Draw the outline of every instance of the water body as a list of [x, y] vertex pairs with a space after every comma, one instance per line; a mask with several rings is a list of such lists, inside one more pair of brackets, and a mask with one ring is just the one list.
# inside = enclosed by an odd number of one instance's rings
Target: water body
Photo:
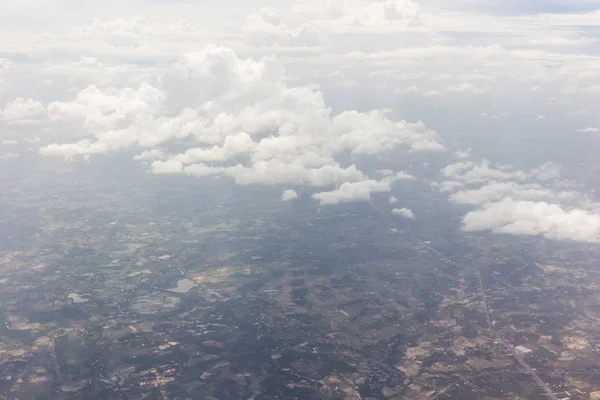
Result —
[[195, 286], [194, 282], [192, 280], [185, 278], [187, 279], [182, 279], [177, 282], [177, 286], [176, 288], [168, 289], [167, 290], [171, 292], [178, 293], [186, 293]]
[[89, 299], [81, 297], [76, 293], [72, 293], [67, 296], [68, 298], [72, 299], [72, 300], [74, 304], [78, 304], [85, 303], [89, 301]]

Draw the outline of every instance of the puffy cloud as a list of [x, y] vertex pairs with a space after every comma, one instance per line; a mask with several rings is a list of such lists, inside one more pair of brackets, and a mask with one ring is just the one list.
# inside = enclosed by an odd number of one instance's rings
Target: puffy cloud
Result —
[[[375, 110], [368, 112], [346, 111], [333, 115], [320, 92], [311, 88], [288, 86], [282, 66], [277, 58], [240, 59], [232, 49], [211, 46], [199, 53], [186, 54], [179, 62], [166, 67], [154, 84], [142, 83], [137, 89], [89, 86], [79, 92], [72, 101], [51, 103], [48, 107], [49, 119], [58, 125], [78, 131], [81, 138], [73, 143], [54, 143], [44, 146], [39, 152], [44, 155], [71, 158], [132, 148], [142, 149], [133, 160], [150, 162], [150, 169], [157, 174], [180, 173], [198, 176], [218, 175], [231, 177], [239, 184], [306, 185], [317, 187], [339, 187], [335, 191], [319, 193], [316, 198], [323, 204], [369, 199], [371, 192], [389, 190], [390, 182], [415, 178], [404, 171], [391, 172], [387, 180], [379, 182], [371, 180], [354, 165], [343, 167], [337, 160], [346, 153], [355, 158], [392, 155], [403, 149], [412, 152], [438, 152], [444, 150], [437, 133], [421, 122], [396, 121], [389, 118], [387, 110]], [[184, 149], [178, 154], [168, 153], [167, 148]], [[263, 16], [276, 22], [278, 17], [270, 14]]]
[[434, 188], [438, 189], [438, 191], [443, 192], [452, 192], [457, 188], [464, 186], [464, 183], [456, 181], [446, 180], [445, 181], [439, 182], [432, 182], [431, 185]]
[[0, 145], [8, 146], [11, 145], [15, 145], [19, 143], [17, 140], [8, 139], [0, 142]]
[[179, 161], [175, 160], [171, 160], [163, 161], [158, 160], [151, 163], [151, 168], [154, 173], [159, 174], [166, 174], [179, 173], [183, 171], [183, 164]]
[[[127, 149], [136, 152], [135, 161], [147, 163], [154, 172], [228, 176], [241, 184], [254, 183], [315, 186], [327, 189], [373, 179], [357, 167], [382, 157], [398, 157], [398, 151], [421, 152], [445, 150], [437, 134], [422, 124], [397, 120], [400, 109], [367, 111], [374, 104], [379, 107], [400, 105], [405, 116], [439, 123], [442, 109], [458, 121], [482, 114], [488, 118], [482, 122], [494, 132], [500, 123], [514, 123], [516, 131], [532, 130], [517, 118], [494, 119], [527, 109], [533, 119], [537, 115], [582, 117], [570, 130], [597, 124], [580, 109], [594, 103], [600, 87], [599, 57], [594, 48], [598, 13], [585, 11], [574, 13], [543, 12], [526, 15], [498, 15], [471, 2], [417, 2], [406, 0], [302, 0], [277, 3], [278, 10], [253, 10], [254, 5], [247, 2], [230, 13], [225, 5], [202, 2], [176, 2], [167, 6], [162, 2], [122, 4], [111, 1], [109, 10], [89, 5], [72, 10], [64, 0], [52, 5], [56, 12], [65, 11], [77, 25], [34, 26], [9, 15], [0, 29], [0, 45], [11, 60], [0, 60], [0, 95], [3, 102], [17, 95], [26, 100], [35, 93], [53, 123], [47, 132], [35, 132], [44, 139], [41, 154], [75, 158]], [[517, 200], [531, 179], [551, 181], [556, 174], [551, 166], [535, 171], [519, 171], [506, 165], [469, 161], [469, 154], [458, 154], [456, 164], [445, 169], [445, 181], [431, 184], [442, 192], [453, 192], [464, 186], [471, 190], [477, 184], [522, 183], [510, 190]], [[48, 5], [31, 8], [38, 21], [55, 21]], [[203, 46], [214, 41], [235, 49], [211, 46], [202, 51]], [[145, 15], [131, 18], [108, 17], [118, 11], [118, 15]], [[484, 196], [492, 190], [488, 187], [471, 194]], [[503, 198], [499, 194], [478, 206]], [[27, 47], [28, 58], [17, 56]], [[385, 175], [392, 183], [395, 172]], [[349, 107], [362, 110], [342, 112]], [[61, 137], [50, 136], [59, 130]]]
[[454, 153], [455, 157], [459, 160], [464, 160], [469, 158], [472, 150], [469, 148], [463, 151], [458, 151]]
[[317, 168], [308, 168], [298, 163], [285, 163], [275, 160], [263, 161], [254, 162], [251, 166], [244, 166], [240, 164], [222, 169], [216, 170], [234, 178], [235, 182], [242, 185], [255, 184], [269, 184], [276, 185], [281, 184], [304, 185], [319, 187], [338, 185], [343, 183], [358, 182], [366, 178], [364, 174], [353, 165], [347, 168], [343, 168], [338, 165], [327, 165]]
[[367, 180], [365, 181], [355, 182], [351, 183], [347, 182], [342, 184], [338, 189], [332, 191], [316, 193], [311, 198], [318, 200], [321, 205], [330, 205], [350, 202], [365, 201], [369, 201], [371, 197], [371, 193], [382, 192], [390, 192], [390, 181], [388, 180], [377, 181], [373, 180]]
[[[498, 165], [491, 167], [489, 161], [485, 160], [479, 164], [468, 161], [462, 161], [449, 165], [441, 170], [442, 174], [458, 181], [450, 180], [431, 184], [441, 192], [455, 192], [449, 195], [449, 199], [455, 203], [472, 205], [477, 208], [463, 217], [463, 231], [486, 231], [519, 235], [539, 235], [549, 239], [595, 242], [600, 240], [600, 207], [585, 194], [572, 190], [573, 185], [560, 180], [560, 169], [555, 163], [546, 163], [527, 171], [515, 170], [511, 165]], [[468, 187], [457, 191], [455, 189], [468, 185]], [[478, 184], [477, 188], [471, 187]]]
[[600, 216], [580, 209], [574, 209], [566, 211], [558, 205], [545, 202], [523, 201], [518, 201], [508, 198], [501, 201], [485, 205], [482, 209], [469, 212], [463, 219], [463, 230], [468, 231], [483, 231], [487, 230], [497, 233], [504, 233], [522, 235], [541, 235], [548, 239], [569, 240], [588, 242], [600, 242]]
[[397, 203], [397, 201], [398, 201], [396, 197], [392, 196], [391, 196], [389, 200], [389, 204], [391, 204], [389, 205]]
[[291, 189], [287, 189], [289, 190], [285, 190], [282, 194], [282, 200], [285, 201], [289, 201], [298, 198], [298, 195], [296, 191]]
[[[154, 144], [161, 141], [143, 132], [145, 128], [150, 128], [154, 115], [161, 104], [161, 93], [155, 88], [147, 84], [143, 84], [136, 90], [129, 88], [120, 89], [110, 88], [103, 90], [93, 84], [79, 92], [72, 102], [53, 102], [48, 105], [48, 115], [51, 121], [67, 125], [73, 125], [85, 130], [84, 135], [87, 133], [96, 136], [97, 144], [108, 151], [127, 147], [136, 142]], [[81, 149], [80, 154], [92, 153], [85, 144]]]
[[102, 90], [93, 85], [80, 92], [72, 102], [55, 102], [48, 106], [49, 116], [53, 121], [78, 125], [96, 138], [96, 143], [84, 142], [65, 145], [53, 145], [51, 154], [57, 154], [63, 149], [66, 156], [119, 149], [131, 146], [151, 147], [174, 140], [187, 139], [200, 144], [211, 144], [218, 147], [188, 149], [189, 153], [176, 156], [183, 162], [225, 159], [241, 152], [252, 152], [254, 156], [264, 159], [292, 157], [309, 154], [322, 160], [331, 160], [335, 154], [348, 151], [356, 155], [372, 155], [405, 146], [412, 151], [443, 151], [437, 134], [422, 123], [397, 122], [388, 119], [383, 111], [364, 113], [351, 111], [332, 116], [320, 92], [302, 87], [287, 87], [281, 65], [276, 59], [269, 57], [257, 61], [239, 59], [232, 50], [212, 46], [199, 53], [189, 54], [162, 75], [160, 88], [143, 83], [138, 89], [124, 88], [110, 88]]
[[46, 113], [46, 110], [42, 103], [32, 99], [19, 98], [7, 103], [5, 108], [1, 115], [1, 119], [10, 122], [16, 122], [36, 119], [42, 116]]
[[408, 173], [403, 171], [400, 171], [391, 176], [391, 179], [395, 181], [396, 180], [412, 180], [416, 179], [416, 177]]
[[556, 179], [560, 177], [560, 167], [556, 164], [552, 162], [547, 162], [533, 169], [527, 174], [530, 179], [536, 179], [542, 181], [547, 181]]
[[141, 153], [134, 156], [133, 159], [137, 161], [152, 161], [159, 160], [165, 157], [165, 154], [162, 150], [158, 149], [153, 149], [149, 150], [146, 150]]
[[393, 209], [392, 212], [397, 215], [401, 216], [408, 219], [413, 219], [416, 217], [415, 216], [412, 210], [407, 208], [395, 208], [397, 209]]

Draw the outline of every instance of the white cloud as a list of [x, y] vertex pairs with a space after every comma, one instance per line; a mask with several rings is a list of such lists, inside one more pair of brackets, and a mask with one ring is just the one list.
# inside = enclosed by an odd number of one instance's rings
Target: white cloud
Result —
[[397, 209], [393, 209], [392, 212], [397, 215], [399, 215], [405, 218], [412, 219], [416, 218], [413, 212], [413, 211], [407, 208], [395, 208]]
[[264, 8], [247, 16], [246, 21], [243, 27], [243, 31], [247, 33], [250, 43], [257, 45], [264, 46], [282, 45], [289, 46], [304, 46], [306, 47], [319, 46], [321, 43], [320, 33], [309, 24], [302, 24], [298, 29], [291, 29], [286, 26], [277, 10]]
[[377, 170], [377, 173], [385, 177], [390, 177], [388, 178], [392, 181], [403, 180], [413, 180], [417, 178], [413, 175], [404, 171], [401, 171], [395, 172], [392, 170], [386, 169], [382, 169], [384, 170]]
[[282, 200], [285, 201], [289, 201], [298, 198], [298, 195], [296, 191], [295, 190], [287, 189], [289, 190], [285, 190], [282, 194]]
[[93, 85], [80, 92], [72, 102], [57, 102], [49, 105], [49, 116], [53, 121], [78, 125], [97, 141], [52, 146], [52, 154], [63, 150], [67, 156], [114, 150], [132, 146], [150, 147], [181, 139], [190, 139], [194, 142], [218, 147], [188, 149], [190, 153], [177, 156], [182, 161], [225, 159], [236, 154], [227, 150], [243, 139], [245, 147], [238, 152], [253, 152], [253, 156], [272, 158], [294, 158], [305, 152], [330, 159], [337, 153], [347, 151], [357, 155], [372, 155], [405, 146], [412, 151], [436, 151], [443, 150], [436, 133], [423, 124], [391, 121], [381, 110], [364, 113], [351, 111], [332, 116], [320, 92], [300, 87], [287, 87], [281, 65], [275, 58], [264, 58], [258, 61], [239, 59], [232, 50], [212, 46], [199, 53], [186, 55], [182, 62], [174, 65], [162, 75], [160, 88], [143, 83], [138, 89], [124, 88], [110, 88], [103, 90]]
[[466, 204], [477, 205], [502, 199], [508, 196], [519, 199], [526, 199], [533, 200], [554, 198], [554, 194], [552, 190], [545, 188], [538, 184], [527, 184], [523, 185], [515, 182], [491, 182], [477, 189], [469, 189], [458, 191], [450, 196], [450, 200], [457, 203]]
[[453, 85], [446, 88], [446, 91], [450, 92], [459, 93], [468, 93], [479, 94], [487, 92], [490, 89], [486, 87], [484, 88], [480, 88], [476, 87], [472, 84], [469, 82], [464, 82], [457, 85]]
[[[349, 154], [356, 158], [385, 157], [403, 150], [411, 152], [436, 152], [444, 150], [437, 133], [421, 122], [394, 121], [387, 116], [388, 110], [375, 110], [368, 112], [346, 111], [333, 115], [319, 91], [310, 88], [288, 86], [281, 63], [275, 57], [266, 57], [259, 60], [241, 59], [230, 49], [212, 46], [199, 53], [185, 55], [181, 61], [166, 68], [159, 76], [156, 84], [142, 83], [137, 89], [90, 86], [80, 91], [72, 101], [50, 103], [47, 114], [56, 125], [79, 131], [81, 139], [71, 143], [52, 143], [39, 150], [41, 154], [70, 158], [131, 148], [142, 149], [133, 159], [137, 161], [150, 161], [153, 173], [183, 173], [197, 176], [218, 175], [231, 177], [239, 184], [306, 185], [317, 187], [340, 187], [332, 193], [323, 192], [316, 197], [324, 204], [347, 201], [368, 200], [370, 192], [380, 190], [382, 183], [371, 180], [354, 165], [342, 167], [337, 160], [340, 155]], [[384, 184], [386, 188], [395, 180], [415, 179], [409, 173], [398, 171], [391, 174]], [[184, 149], [180, 154], [172, 154], [165, 150], [173, 144]]]
[[244, 166], [240, 164], [222, 169], [216, 169], [227, 175], [233, 177], [236, 183], [244, 185], [253, 184], [268, 184], [277, 185], [281, 184], [304, 185], [308, 185], [316, 187], [323, 187], [353, 182], [358, 182], [362, 181], [367, 177], [353, 165], [347, 168], [343, 168], [337, 164], [331, 165], [327, 165], [317, 168], [309, 168], [304, 166], [299, 163], [284, 163], [277, 160], [261, 161], [253, 162], [252, 166]]
[[17, 140], [8, 139], [0, 142], [0, 145], [8, 146], [11, 145], [15, 145], [19, 143]]
[[439, 182], [432, 182], [431, 185], [434, 188], [438, 189], [439, 192], [452, 192], [457, 188], [464, 186], [464, 183], [456, 181], [446, 180], [445, 181]]
[[[431, 183], [441, 192], [451, 192], [449, 198], [453, 203], [473, 205], [476, 209], [466, 214], [463, 219], [463, 230], [468, 231], [485, 231], [521, 235], [539, 235], [549, 239], [595, 242], [600, 239], [600, 207], [586, 194], [573, 190], [577, 186], [560, 179], [560, 169], [555, 163], [545, 163], [528, 171], [520, 171], [509, 165], [500, 164], [493, 167], [484, 159], [479, 165], [469, 161], [462, 161], [449, 165], [441, 170], [442, 174], [454, 180]], [[457, 191], [456, 189], [466, 185], [470, 185]], [[480, 187], [472, 188], [473, 184]]]
[[388, 180], [377, 181], [373, 180], [368, 180], [353, 183], [345, 182], [337, 189], [332, 191], [316, 193], [311, 198], [318, 200], [321, 205], [330, 205], [350, 202], [365, 201], [369, 201], [371, 197], [371, 193], [382, 192], [390, 192], [390, 181]]
[[588, 128], [579, 129], [576, 131], [583, 133], [596, 133], [600, 132], [600, 128], [598, 127], [586, 127]]
[[389, 198], [389, 202], [390, 206], [391, 204], [395, 204], [398, 201], [396, 197], [392, 196]]
[[558, 166], [550, 162], [545, 163], [527, 172], [514, 169], [512, 166], [499, 164], [492, 166], [489, 160], [483, 159], [479, 164], [469, 161], [459, 161], [442, 168], [440, 172], [446, 177], [454, 181], [460, 181], [471, 184], [482, 183], [493, 180], [503, 181], [508, 180], [517, 180], [521, 181], [529, 179], [548, 180], [557, 178], [560, 174]]
[[149, 150], [146, 150], [141, 153], [134, 156], [133, 159], [137, 161], [152, 161], [159, 160], [165, 157], [165, 154], [162, 150], [158, 149], [153, 149]]
[[1, 119], [5, 121], [13, 122], [36, 119], [45, 114], [46, 110], [42, 103], [32, 99], [19, 98], [7, 103], [4, 110], [1, 115]]
[[519, 201], [507, 198], [501, 201], [485, 205], [482, 209], [470, 212], [463, 218], [463, 230], [468, 231], [483, 231], [487, 230], [497, 233], [504, 233], [522, 235], [541, 235], [548, 239], [569, 240], [588, 242], [600, 242], [600, 216], [578, 209], [567, 211], [557, 205], [545, 202]]
[[386, 177], [390, 176], [394, 174], [394, 171], [390, 169], [380, 169], [376, 171], [376, 172], [382, 176]]
[[422, 93], [422, 96], [425, 97], [436, 97], [441, 95], [441, 93], [437, 90], [430, 90]]
[[410, 85], [412, 86], [406, 88], [400, 89], [395, 89], [394, 92], [397, 93], [407, 93], [405, 94], [414, 93], [420, 93], [422, 90], [418, 87], [414, 85]]
[[151, 167], [153, 172], [157, 174], [165, 174], [178, 173], [183, 171], [183, 164], [179, 161], [175, 160], [171, 160], [163, 161], [158, 160], [151, 163]]
[[[526, 15], [503, 15], [474, 1], [302, 0], [276, 3], [277, 10], [260, 8], [269, 2], [243, 2], [230, 9], [229, 4], [214, 2], [106, 2], [73, 7], [65, 0], [49, 3], [13, 2], [3, 11], [0, 44], [0, 101], [20, 99], [1, 113], [5, 128], [10, 121], [16, 136], [28, 128], [23, 123], [49, 116], [48, 130], [33, 133], [44, 143], [40, 153], [73, 159], [117, 151], [134, 151], [134, 159], [157, 173], [228, 176], [240, 184], [307, 185], [327, 190], [374, 179], [360, 169], [385, 158], [398, 159], [407, 151], [413, 165], [425, 165], [417, 156], [445, 150], [438, 133], [428, 128], [438, 124], [448, 130], [447, 143], [453, 145], [454, 126], [443, 124], [446, 115], [458, 122], [483, 115], [462, 127], [461, 146], [468, 146], [469, 130], [511, 123], [506, 143], [516, 138], [509, 135], [532, 130], [528, 123], [511, 116], [526, 110], [532, 118], [549, 115], [553, 124], [545, 124], [544, 147], [560, 135], [554, 126], [594, 133], [596, 120], [584, 120], [569, 126], [567, 116], [585, 116], [581, 109], [593, 105], [600, 90], [600, 56], [596, 50], [598, 12], [534, 12]], [[455, 193], [453, 200], [469, 190], [471, 204], [478, 207], [513, 195], [515, 200], [540, 201], [535, 191], [551, 190], [555, 196], [543, 199], [567, 208], [552, 185], [557, 173], [551, 164], [531, 171], [512, 169], [508, 154], [502, 165], [471, 161], [469, 152], [456, 152], [457, 162], [443, 170], [444, 181], [431, 183], [440, 192]], [[390, 183], [410, 176], [390, 170], [379, 174]], [[476, 145], [478, 154], [486, 154], [483, 140]], [[507, 154], [501, 140], [494, 154]], [[56, 24], [58, 14], [73, 24]], [[417, 93], [408, 99], [392, 93]], [[476, 196], [490, 199], [473, 204]], [[568, 140], [587, 140], [574, 134]]]
[[472, 148], [469, 148], [464, 151], [458, 151], [454, 153], [455, 157], [459, 160], [464, 160], [469, 158], [472, 150], [470, 149]]

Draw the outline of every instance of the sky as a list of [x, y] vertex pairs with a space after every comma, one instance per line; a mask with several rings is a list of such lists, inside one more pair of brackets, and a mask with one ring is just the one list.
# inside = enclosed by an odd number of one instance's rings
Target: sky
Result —
[[390, 217], [419, 221], [420, 214], [403, 204], [402, 192], [410, 180], [426, 184], [431, 194], [441, 194], [463, 212], [461, 230], [532, 236], [558, 241], [600, 242], [600, 202], [595, 191], [600, 143], [600, 0], [497, 0], [322, 0], [174, 1], [0, 0], [0, 169], [15, 169], [36, 159], [53, 158], [65, 163], [83, 163], [117, 154], [128, 154], [132, 166], [143, 165], [148, 174], [224, 177], [239, 185], [269, 185], [281, 189], [281, 202], [312, 201], [316, 207], [370, 201], [376, 196], [388, 196]]

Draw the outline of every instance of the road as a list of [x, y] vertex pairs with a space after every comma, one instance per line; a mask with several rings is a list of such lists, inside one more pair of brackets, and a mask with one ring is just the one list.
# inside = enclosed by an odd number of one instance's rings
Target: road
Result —
[[503, 346], [509, 348], [514, 357], [525, 370], [535, 381], [538, 385], [548, 396], [551, 400], [558, 400], [558, 399], [551, 389], [549, 385], [543, 382], [534, 369], [530, 367], [524, 359], [521, 353], [510, 344], [505, 341], [494, 328], [490, 316], [485, 293], [483, 282], [480, 271], [477, 271], [480, 287], [482, 302], [490, 332], [492, 333]]
[[[545, 383], [539, 376], [534, 369], [530, 367], [524, 359], [521, 353], [515, 349], [512, 345], [505, 341], [494, 328], [491, 320], [484, 286], [480, 271], [477, 271], [482, 302], [488, 325], [490, 331], [496, 338], [500, 344], [508, 348], [521, 366], [534, 380], [538, 385], [548, 396], [551, 400], [559, 400], [553, 392], [548, 384]], [[419, 239], [413, 235], [403, 230], [402, 232], [410, 238], [439, 256], [447, 260], [448, 262], [458, 266], [456, 263], [441, 253], [432, 246]]]

